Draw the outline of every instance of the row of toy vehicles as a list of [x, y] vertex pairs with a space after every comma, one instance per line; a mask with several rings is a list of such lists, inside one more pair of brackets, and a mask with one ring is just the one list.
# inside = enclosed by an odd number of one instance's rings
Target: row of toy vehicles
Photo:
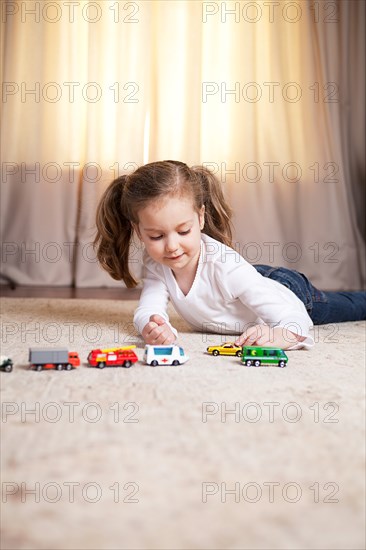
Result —
[[[252, 346], [237, 346], [231, 342], [216, 346], [209, 346], [206, 351], [214, 356], [223, 355], [234, 355], [241, 357], [241, 361], [247, 366], [272, 366], [285, 367], [289, 359], [281, 348], [275, 348]], [[37, 371], [53, 369], [58, 370], [69, 370], [79, 367], [81, 363], [77, 352], [71, 352], [64, 348], [29, 348], [29, 355], [30, 368]], [[120, 367], [129, 368], [139, 360], [134, 350], [136, 345], [129, 346], [103, 349], [94, 349], [87, 355], [88, 366], [102, 369], [106, 367]], [[145, 345], [143, 360], [146, 364], [151, 366], [170, 365], [177, 366], [186, 362], [189, 358], [181, 347], [177, 345]], [[11, 372], [13, 368], [13, 362], [9, 357], [0, 356], [0, 371]]]
[[[73, 351], [71, 352], [64, 348], [29, 348], [29, 361], [31, 369], [38, 371], [54, 369], [59, 371], [64, 370], [70, 370], [79, 367], [81, 363], [78, 353]], [[135, 345], [103, 349], [95, 349], [90, 352], [87, 359], [89, 367], [94, 367], [102, 369], [106, 367], [120, 367], [129, 368], [138, 361], [138, 357], [134, 351]], [[145, 363], [152, 366], [167, 365], [171, 365], [176, 366], [185, 363], [189, 358], [186, 356], [182, 347], [175, 345], [161, 346], [145, 345], [144, 359]], [[9, 357], [1, 356], [0, 361], [0, 370], [7, 372], [11, 372], [13, 368], [13, 362]]]
[[[29, 361], [31, 369], [38, 371], [50, 369], [63, 370], [69, 370], [79, 367], [81, 363], [77, 352], [71, 352], [64, 348], [29, 348]], [[88, 356], [88, 366], [93, 367], [103, 368], [106, 367], [123, 367], [128, 368], [139, 359], [132, 349], [137, 346], [127, 346], [125, 347], [102, 349], [95, 349], [90, 352]]]

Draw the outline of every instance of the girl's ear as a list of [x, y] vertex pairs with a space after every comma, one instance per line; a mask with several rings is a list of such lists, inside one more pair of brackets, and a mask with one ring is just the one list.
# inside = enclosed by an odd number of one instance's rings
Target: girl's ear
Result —
[[203, 205], [200, 210], [199, 214], [199, 218], [200, 230], [202, 231], [204, 227], [205, 221], [204, 217], [205, 213], [205, 206]]

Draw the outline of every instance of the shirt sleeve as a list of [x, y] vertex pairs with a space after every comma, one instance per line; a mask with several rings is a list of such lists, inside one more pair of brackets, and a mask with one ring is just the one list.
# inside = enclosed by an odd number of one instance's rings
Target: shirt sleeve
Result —
[[158, 270], [154, 269], [154, 264], [152, 261], [145, 258], [144, 264], [145, 270], [145, 275], [143, 279], [143, 286], [138, 307], [135, 311], [134, 318], [134, 325], [141, 335], [143, 329], [150, 319], [150, 315], [157, 314], [164, 318], [176, 337], [178, 335], [177, 330], [173, 327], [169, 321], [169, 317], [167, 313], [167, 308], [169, 300], [169, 293], [165, 282], [163, 276], [159, 274]]
[[222, 264], [225, 273], [221, 273], [218, 282], [223, 292], [229, 300], [239, 299], [244, 305], [256, 314], [258, 321], [273, 327], [283, 327], [292, 332], [306, 339], [294, 345], [290, 349], [311, 348], [314, 344], [314, 340], [309, 334], [309, 330], [312, 326], [312, 322], [302, 302], [293, 292], [282, 285], [264, 277], [250, 264], [244, 260], [239, 263], [232, 263]]

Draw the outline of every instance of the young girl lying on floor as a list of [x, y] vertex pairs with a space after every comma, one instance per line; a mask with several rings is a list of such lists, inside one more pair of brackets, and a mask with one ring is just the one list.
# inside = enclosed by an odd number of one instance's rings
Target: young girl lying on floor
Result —
[[129, 250], [134, 229], [145, 247], [144, 255], [145, 277], [139, 305], [134, 316], [135, 325], [147, 344], [172, 344], [177, 337], [177, 330], [170, 324], [167, 312], [169, 298], [178, 312], [195, 330], [225, 334], [237, 334], [236, 345], [269, 345], [286, 349], [309, 348], [314, 342], [308, 331], [312, 325], [366, 319], [366, 292], [324, 292], [315, 288], [303, 274], [293, 270], [262, 265], [252, 266], [232, 248], [231, 210], [225, 200], [219, 180], [208, 170], [201, 166], [189, 167], [185, 163], [174, 161], [160, 161], [141, 166], [134, 173], [116, 178], [103, 194], [97, 212], [97, 235], [95, 241], [99, 262], [114, 279], [123, 280], [128, 288], [134, 287], [137, 283], [131, 274], [128, 265]]

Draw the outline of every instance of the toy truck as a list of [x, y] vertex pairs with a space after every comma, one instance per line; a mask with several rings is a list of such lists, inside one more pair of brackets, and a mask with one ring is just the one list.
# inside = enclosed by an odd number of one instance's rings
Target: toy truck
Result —
[[70, 352], [65, 348], [29, 348], [29, 356], [30, 368], [37, 371], [40, 371], [44, 369], [70, 370], [79, 366], [80, 362], [79, 355], [75, 352]]
[[245, 365], [249, 367], [253, 366], [255, 367], [266, 366], [264, 367], [273, 366], [277, 366], [281, 368], [286, 367], [288, 360], [286, 353], [280, 348], [275, 348], [255, 346], [242, 346], [242, 361]]
[[11, 372], [13, 368], [13, 363], [12, 359], [6, 356], [0, 356], [0, 370], [3, 371], [7, 372]]
[[88, 363], [90, 367], [96, 367], [100, 368], [109, 367], [123, 367], [127, 368], [131, 367], [133, 363], [137, 362], [138, 358], [134, 351], [132, 351], [136, 346], [134, 345], [124, 347], [103, 349], [95, 349], [90, 352], [88, 356]]

